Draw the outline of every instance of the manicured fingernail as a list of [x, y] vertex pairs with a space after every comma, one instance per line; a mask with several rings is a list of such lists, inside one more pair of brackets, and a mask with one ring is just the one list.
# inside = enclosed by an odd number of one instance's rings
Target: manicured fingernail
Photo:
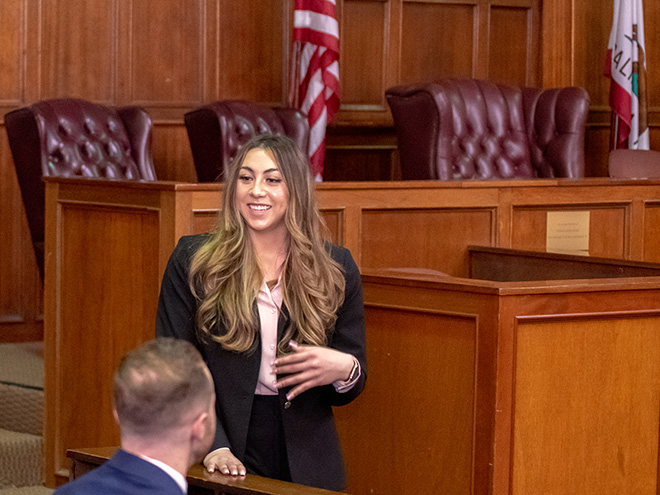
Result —
[[292, 396], [290, 393], [286, 395], [287, 400], [289, 400], [289, 402], [292, 398]]

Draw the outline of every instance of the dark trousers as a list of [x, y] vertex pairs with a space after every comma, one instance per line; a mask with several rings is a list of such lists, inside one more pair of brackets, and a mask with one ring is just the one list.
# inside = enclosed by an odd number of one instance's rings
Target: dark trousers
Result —
[[282, 421], [281, 408], [278, 396], [255, 395], [253, 403], [249, 426], [245, 457], [245, 463], [248, 473], [284, 481], [291, 481]]

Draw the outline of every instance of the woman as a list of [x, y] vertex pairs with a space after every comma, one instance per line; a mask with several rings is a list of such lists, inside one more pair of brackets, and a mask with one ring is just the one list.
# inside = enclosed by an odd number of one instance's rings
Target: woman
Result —
[[366, 379], [364, 308], [359, 271], [348, 250], [323, 241], [323, 222], [314, 199], [314, 185], [306, 158], [288, 137], [258, 136], [243, 147], [226, 173], [223, 206], [213, 233], [182, 237], [172, 254], [162, 281], [157, 318], [157, 336], [172, 336], [194, 342], [204, 357], [215, 380], [218, 424], [214, 446], [204, 461], [206, 469], [232, 475], [256, 474], [332, 490], [344, 490], [346, 483], [344, 465], [331, 407], [349, 403], [362, 392]]

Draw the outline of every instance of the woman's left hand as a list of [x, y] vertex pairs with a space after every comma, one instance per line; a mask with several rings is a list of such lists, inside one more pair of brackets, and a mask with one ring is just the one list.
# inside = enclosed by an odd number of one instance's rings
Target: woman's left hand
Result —
[[277, 358], [273, 365], [272, 372], [289, 375], [277, 382], [277, 388], [293, 386], [286, 396], [289, 400], [314, 387], [330, 384], [336, 381], [347, 380], [352, 370], [354, 362], [352, 355], [326, 347], [300, 345], [291, 340], [290, 345], [294, 352]]

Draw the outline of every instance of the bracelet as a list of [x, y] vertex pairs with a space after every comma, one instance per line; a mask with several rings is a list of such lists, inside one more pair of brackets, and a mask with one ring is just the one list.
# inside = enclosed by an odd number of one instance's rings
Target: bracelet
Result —
[[359, 364], [358, 360], [354, 357], [353, 358], [353, 366], [348, 378], [345, 382], [352, 382], [356, 377], [356, 375], [359, 370]]

